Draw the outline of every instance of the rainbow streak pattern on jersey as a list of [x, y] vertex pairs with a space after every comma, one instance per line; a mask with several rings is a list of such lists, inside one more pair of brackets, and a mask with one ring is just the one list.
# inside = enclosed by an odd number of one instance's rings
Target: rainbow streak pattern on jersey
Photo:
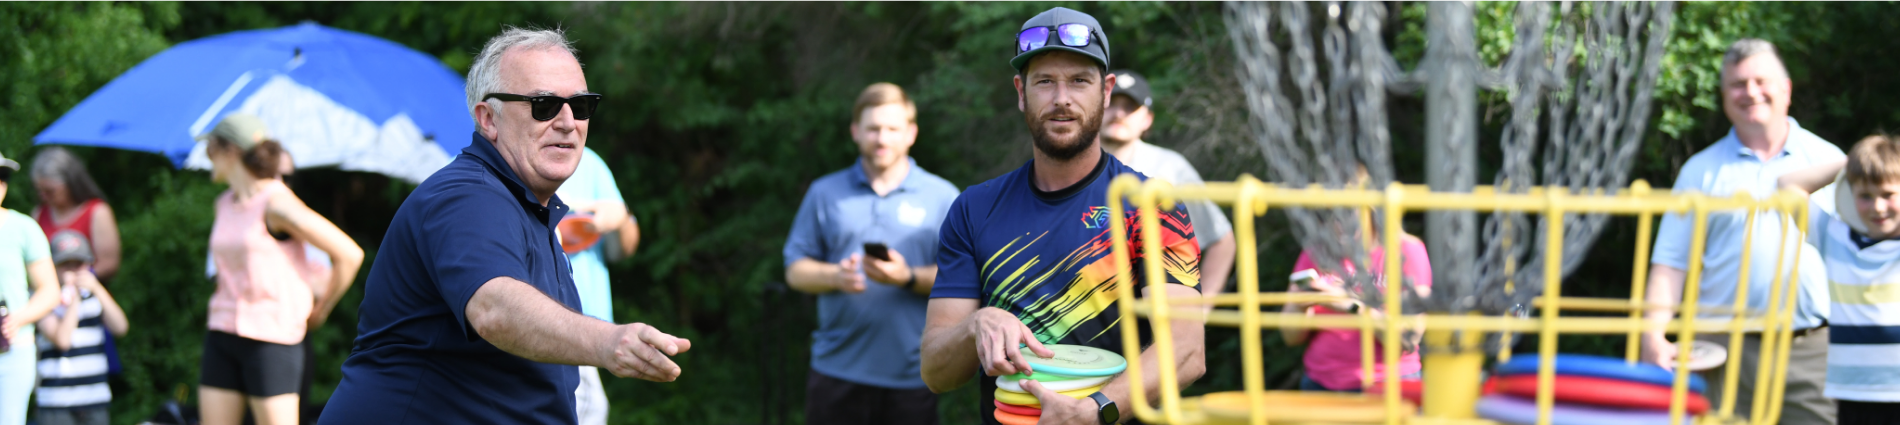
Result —
[[[1108, 226], [1102, 226], [1101, 231], [1091, 239], [1052, 264], [1045, 265], [1044, 259], [1035, 255], [1016, 261], [1050, 233], [1026, 234], [992, 253], [981, 266], [981, 279], [995, 284], [993, 295], [986, 300], [986, 305], [1012, 311], [1045, 343], [1055, 343], [1063, 340], [1082, 323], [1093, 321], [1116, 303], [1117, 278], [1112, 251], [1112, 237]], [[1178, 208], [1162, 215], [1160, 222], [1164, 249], [1161, 263], [1169, 281], [1192, 287], [1198, 286], [1199, 266], [1199, 248], [1185, 210]], [[1135, 281], [1139, 282], [1143, 276], [1142, 237], [1137, 212], [1130, 210], [1125, 218], [1130, 232], [1131, 259]], [[1093, 334], [1080, 338], [1082, 342], [1092, 341], [1114, 327], [1120, 320], [1116, 318]], [[1063, 289], [1056, 292], [1035, 290], [1045, 284], [1061, 284]]]

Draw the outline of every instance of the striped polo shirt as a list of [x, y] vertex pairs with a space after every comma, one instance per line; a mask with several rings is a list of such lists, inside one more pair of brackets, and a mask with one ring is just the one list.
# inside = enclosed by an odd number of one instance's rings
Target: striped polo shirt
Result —
[[1820, 251], [1824, 261], [1831, 295], [1830, 338], [1825, 395], [1830, 398], [1867, 402], [1900, 402], [1900, 239], [1878, 241], [1863, 248], [1853, 240], [1856, 236], [1848, 226], [1816, 205], [1811, 208], [1809, 241]]
[[[82, 291], [77, 307], [81, 316], [78, 325], [72, 336], [70, 349], [62, 352], [43, 336], [38, 339], [39, 351], [38, 370], [41, 380], [35, 394], [41, 408], [78, 408], [107, 406], [112, 397], [107, 381], [108, 364], [102, 345], [106, 330], [101, 322], [102, 304], [89, 291]], [[69, 306], [56, 307], [52, 317], [63, 317]]]

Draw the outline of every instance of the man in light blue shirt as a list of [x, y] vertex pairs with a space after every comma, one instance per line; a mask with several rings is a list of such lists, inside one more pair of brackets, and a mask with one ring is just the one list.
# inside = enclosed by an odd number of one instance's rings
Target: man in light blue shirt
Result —
[[959, 193], [953, 184], [918, 167], [907, 154], [917, 135], [915, 106], [899, 86], [879, 82], [863, 90], [854, 106], [850, 131], [861, 157], [852, 166], [812, 181], [801, 204], [783, 250], [788, 285], [797, 290], [818, 295], [819, 328], [813, 333], [811, 372], [808, 377], [805, 414], [808, 424], [937, 424], [937, 396], [922, 382], [920, 348], [928, 296], [936, 281], [939, 231], [947, 211]]
[[[568, 203], [575, 213], [591, 215], [593, 220], [591, 224], [596, 232], [612, 232], [630, 218], [624, 199], [617, 188], [613, 174], [598, 154], [590, 148], [583, 148], [582, 158], [574, 173], [555, 192], [563, 200]], [[577, 292], [580, 296], [582, 314], [613, 323], [611, 283], [603, 254], [603, 243], [597, 243], [579, 252], [567, 255], [570, 263]], [[605, 425], [608, 405], [597, 368], [583, 365], [580, 369], [581, 382], [576, 393], [576, 410], [580, 425]]]
[[[1785, 392], [1779, 423], [1786, 424], [1834, 424], [1835, 405], [1822, 394], [1826, 373], [1828, 296], [1825, 270], [1817, 251], [1799, 235], [1784, 235], [1782, 223], [1786, 218], [1776, 214], [1757, 214], [1751, 239], [1744, 239], [1750, 230], [1745, 210], [1709, 213], [1698, 304], [1705, 308], [1729, 308], [1736, 300], [1740, 267], [1750, 267], [1747, 295], [1749, 310], [1766, 311], [1772, 284], [1779, 284], [1777, 261], [1799, 259], [1798, 294], [1794, 315], [1795, 336], [1790, 349]], [[1692, 157], [1681, 169], [1673, 189], [1678, 192], [1698, 192], [1724, 198], [1743, 191], [1764, 198], [1777, 190], [1777, 179], [1783, 174], [1819, 164], [1844, 160], [1845, 156], [1838, 147], [1805, 130], [1787, 115], [1791, 91], [1789, 76], [1771, 44], [1754, 38], [1736, 41], [1724, 56], [1721, 89], [1724, 110], [1734, 127], [1728, 135]], [[1657, 232], [1647, 297], [1651, 304], [1672, 305], [1680, 302], [1689, 260], [1693, 217], [1674, 214], [1664, 216]], [[1740, 367], [1735, 413], [1742, 417], [1751, 417], [1761, 334], [1749, 333], [1742, 347], [1728, 347], [1729, 358], [1723, 368], [1708, 371], [1708, 379], [1722, 379], [1726, 367]], [[1643, 339], [1643, 361], [1673, 368], [1677, 351], [1661, 331], [1649, 331]], [[1727, 346], [1728, 335], [1710, 335], [1699, 339]], [[1652, 321], [1667, 322], [1672, 314], [1666, 311], [1650, 313]], [[1720, 386], [1711, 386], [1708, 399], [1721, 401]], [[1740, 263], [1744, 247], [1748, 249], [1749, 264]]]

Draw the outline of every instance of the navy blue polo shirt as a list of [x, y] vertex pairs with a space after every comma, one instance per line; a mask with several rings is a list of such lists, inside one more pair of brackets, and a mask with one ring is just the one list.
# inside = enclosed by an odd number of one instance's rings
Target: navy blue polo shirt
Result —
[[574, 393], [579, 381], [577, 367], [536, 362], [502, 351], [474, 331], [463, 310], [478, 288], [492, 279], [504, 276], [528, 283], [571, 310], [581, 305], [568, 265], [552, 230], [569, 208], [555, 196], [542, 207], [489, 140], [478, 134], [456, 159], [430, 177], [406, 198], [394, 217], [364, 285], [365, 295], [359, 311], [359, 335], [342, 369], [343, 378], [322, 415], [320, 424], [364, 424], [443, 423], [466, 424], [576, 424]]
[[[935, 265], [938, 254], [938, 230], [958, 191], [955, 185], [917, 166], [912, 159], [910, 171], [898, 186], [882, 197], [872, 189], [861, 162], [811, 182], [782, 251], [786, 267], [804, 258], [835, 264], [851, 255], [863, 253], [863, 243], [879, 242], [898, 252], [912, 268]], [[926, 389], [921, 377], [919, 349], [928, 298], [897, 286], [882, 284], [866, 278], [863, 293], [830, 292], [818, 296], [818, 328], [812, 335], [811, 368], [823, 375], [858, 384], [897, 389]]]

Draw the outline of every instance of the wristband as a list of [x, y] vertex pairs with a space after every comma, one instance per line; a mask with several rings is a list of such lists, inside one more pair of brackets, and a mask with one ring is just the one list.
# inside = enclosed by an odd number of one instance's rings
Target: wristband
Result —
[[917, 282], [917, 275], [915, 269], [910, 269], [912, 275], [909, 279], [904, 285], [904, 289], [909, 290], [913, 290]]

